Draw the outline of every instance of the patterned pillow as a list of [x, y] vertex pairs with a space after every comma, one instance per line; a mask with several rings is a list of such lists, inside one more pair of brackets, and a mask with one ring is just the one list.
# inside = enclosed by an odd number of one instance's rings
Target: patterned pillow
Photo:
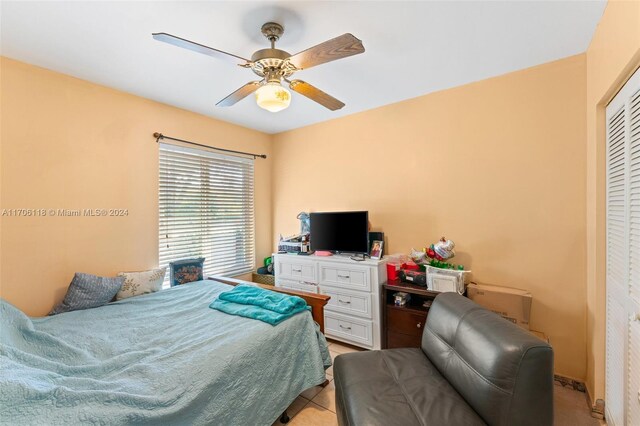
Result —
[[123, 284], [125, 279], [124, 277], [100, 277], [95, 275], [83, 273], [76, 273], [72, 281], [62, 302], [55, 307], [48, 315], [53, 315], [66, 312], [97, 307], [104, 305], [112, 300]]
[[116, 299], [120, 300], [134, 296], [155, 292], [161, 290], [166, 272], [166, 267], [162, 268], [138, 272], [119, 272], [117, 276], [125, 278], [124, 283], [116, 295]]
[[190, 282], [203, 280], [203, 265], [205, 258], [197, 258], [193, 259], [188, 259], [176, 261], [170, 263], [170, 283], [171, 287], [178, 285], [185, 284]]

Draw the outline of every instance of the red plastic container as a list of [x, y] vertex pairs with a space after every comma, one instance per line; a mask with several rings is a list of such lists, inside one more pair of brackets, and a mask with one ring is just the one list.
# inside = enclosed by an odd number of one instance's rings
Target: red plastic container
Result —
[[400, 269], [401, 264], [393, 263], [388, 263], [386, 264], [387, 270], [387, 279], [390, 280], [396, 280], [398, 279], [398, 275], [397, 273]]

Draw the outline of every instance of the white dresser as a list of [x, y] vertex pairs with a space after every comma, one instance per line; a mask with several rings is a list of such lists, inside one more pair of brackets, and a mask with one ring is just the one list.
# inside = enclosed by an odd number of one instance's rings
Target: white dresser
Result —
[[331, 297], [325, 308], [325, 335], [333, 339], [370, 349], [381, 349], [381, 320], [380, 303], [381, 285], [387, 281], [385, 260], [375, 260], [355, 261], [346, 256], [305, 256], [286, 254], [274, 254], [275, 286], [316, 293], [326, 294]]

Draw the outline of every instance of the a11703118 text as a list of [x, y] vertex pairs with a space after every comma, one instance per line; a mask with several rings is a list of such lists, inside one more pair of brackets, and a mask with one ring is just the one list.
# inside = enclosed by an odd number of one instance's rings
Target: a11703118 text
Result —
[[125, 217], [129, 215], [129, 210], [121, 208], [85, 208], [77, 209], [55, 208], [11, 208], [7, 209], [0, 209], [0, 217]]

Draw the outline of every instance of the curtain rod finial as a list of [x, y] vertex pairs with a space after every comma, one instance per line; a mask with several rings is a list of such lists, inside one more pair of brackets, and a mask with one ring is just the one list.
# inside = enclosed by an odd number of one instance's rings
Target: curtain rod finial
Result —
[[154, 138], [159, 139], [164, 137], [162, 133], [156, 132], [154, 132], [153, 135]]

